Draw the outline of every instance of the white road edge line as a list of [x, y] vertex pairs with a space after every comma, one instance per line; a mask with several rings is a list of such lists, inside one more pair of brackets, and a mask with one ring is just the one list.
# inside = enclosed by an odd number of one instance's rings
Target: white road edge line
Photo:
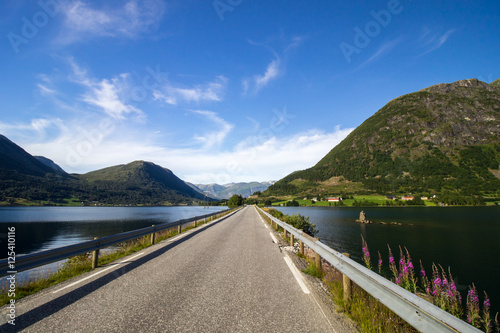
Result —
[[332, 328], [333, 332], [336, 333], [337, 333], [335, 329], [334, 329], [332, 324], [328, 318], [320, 305], [316, 299], [313, 294], [310, 294], [310, 297], [313, 298], [313, 299], [323, 315], [326, 320]]
[[270, 234], [271, 238], [272, 236], [273, 242], [277, 244], [278, 242], [276, 238], [275, 237], [271, 231]]
[[289, 268], [297, 281], [302, 290], [305, 294], [310, 294], [310, 292], [309, 290], [302, 279], [295, 266], [292, 262], [291, 259], [286, 256], [285, 255], [284, 259]]
[[[111, 265], [113, 266], [108, 267], [97, 272], [91, 275], [80, 280], [70, 284], [53, 292], [53, 294], [73, 286], [82, 282], [93, 277], [102, 273], [106, 271], [116, 267], [116, 265]], [[117, 264], [122, 264], [131, 260], [144, 254], [146, 252], [142, 252], [138, 254], [129, 258], [125, 261], [123, 261]]]
[[184, 237], [185, 234], [181, 234], [183, 235], [179, 235], [179, 236], [172, 239], [168, 239], [168, 243], [170, 243], [176, 241], [176, 240], [182, 238], [180, 237]]

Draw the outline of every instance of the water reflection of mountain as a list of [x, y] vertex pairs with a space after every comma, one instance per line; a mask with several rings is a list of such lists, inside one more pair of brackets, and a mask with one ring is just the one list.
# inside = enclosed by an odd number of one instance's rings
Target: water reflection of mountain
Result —
[[[16, 255], [31, 253], [81, 242], [98, 237], [119, 233], [187, 218], [202, 215], [219, 210], [225, 209], [227, 207], [212, 207], [209, 212], [202, 207], [184, 206], [180, 207], [76, 207], [12, 207], [0, 209], [0, 248], [7, 248], [7, 227], [16, 227]], [[0, 257], [5, 257], [4, 253]]]
[[[146, 227], [156, 224], [161, 221], [150, 220], [142, 221], [128, 221], [107, 221], [102, 223], [73, 221], [71, 222], [38, 222], [10, 223], [9, 226], [14, 226], [16, 230], [16, 254], [22, 254], [31, 253], [72, 244], [99, 237]], [[6, 226], [4, 226], [0, 240], [0, 246], [5, 249], [7, 242]]]

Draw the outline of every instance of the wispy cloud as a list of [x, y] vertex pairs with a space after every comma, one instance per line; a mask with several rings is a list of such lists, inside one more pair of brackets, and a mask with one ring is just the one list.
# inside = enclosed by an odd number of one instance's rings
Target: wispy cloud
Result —
[[155, 29], [166, 11], [165, 3], [161, 0], [146, 0], [142, 1], [134, 0], [130, 0], [120, 7], [114, 7], [106, 6], [107, 2], [102, 2], [106, 8], [96, 8], [85, 2], [77, 1], [61, 2], [60, 9], [64, 17], [62, 30], [58, 42], [67, 44], [95, 37], [111, 37], [136, 38], [141, 34]]
[[17, 131], [21, 131], [30, 132], [39, 138], [45, 136], [47, 130], [53, 128], [61, 130], [65, 130], [66, 128], [63, 121], [58, 118], [33, 118], [30, 123], [26, 124], [21, 123], [13, 124], [4, 123], [0, 122], [0, 132], [5, 133], [11, 133]]
[[[282, 75], [285, 71], [284, 65], [281, 56], [271, 48], [265, 45], [248, 40], [251, 45], [263, 47], [269, 50], [274, 56], [274, 57], [267, 66], [263, 74], [258, 74], [242, 79], [243, 94], [251, 93], [255, 94]], [[294, 37], [283, 49], [282, 56], [286, 57], [290, 51], [300, 46], [304, 39], [301, 37]]]
[[41, 83], [38, 83], [37, 86], [38, 87], [41, 94], [44, 95], [50, 95], [55, 93], [56, 91], [53, 89], [52, 89]]
[[134, 106], [126, 103], [126, 99], [124, 95], [124, 87], [126, 87], [126, 82], [128, 78], [128, 74], [124, 73], [110, 79], [105, 78], [100, 80], [90, 77], [87, 71], [79, 66], [72, 60], [69, 61], [72, 68], [72, 75], [71, 80], [76, 83], [86, 88], [87, 91], [81, 96], [81, 100], [103, 112], [109, 116], [116, 119], [123, 119], [129, 114], [135, 114], [136, 116], [143, 117], [144, 115], [142, 111]]
[[242, 82], [245, 95], [249, 91], [256, 93], [269, 84], [273, 80], [277, 78], [280, 74], [280, 59], [277, 57], [269, 63], [264, 74], [256, 75], [252, 77], [254, 78], [248, 79], [244, 79]]
[[203, 135], [195, 135], [195, 139], [203, 144], [205, 148], [210, 148], [214, 146], [218, 146], [222, 144], [224, 140], [233, 128], [234, 126], [218, 116], [216, 112], [201, 110], [192, 110], [193, 113], [203, 116], [215, 125], [215, 129]]
[[170, 82], [164, 83], [160, 90], [155, 90], [153, 93], [154, 99], [172, 105], [176, 105], [180, 102], [185, 102], [189, 103], [193, 102], [197, 103], [202, 102], [218, 102], [222, 101], [227, 85], [228, 79], [223, 76], [217, 76], [214, 81], [204, 84], [197, 84], [191, 87], [184, 87], [175, 85]]
[[422, 53], [417, 56], [420, 57], [434, 51], [442, 47], [450, 37], [455, 31], [455, 29], [451, 29], [443, 33], [435, 33], [425, 26], [421, 35], [418, 40], [422, 49], [426, 49]]
[[403, 40], [400, 36], [399, 38], [383, 43], [371, 57], [359, 65], [355, 70], [355, 71], [360, 69], [370, 64], [389, 53]]

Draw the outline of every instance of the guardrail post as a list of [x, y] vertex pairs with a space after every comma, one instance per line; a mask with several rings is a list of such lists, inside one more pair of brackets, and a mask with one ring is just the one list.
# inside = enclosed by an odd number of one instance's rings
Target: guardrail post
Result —
[[287, 231], [288, 230], [284, 229], [284, 238], [286, 239], [288, 236]]
[[[350, 279], [345, 275], [343, 275], [343, 283], [344, 297], [344, 301], [348, 303], [351, 301], [352, 297], [352, 284]], [[342, 254], [348, 258], [350, 258], [350, 254], [348, 253], [344, 253]]]
[[[322, 266], [321, 257], [318, 253], [315, 252], [315, 260], [316, 268], [317, 272], [321, 275], [323, 272]], [[317, 241], [320, 239], [316, 238], [314, 239]]]
[[322, 274], [323, 270], [322, 269], [321, 256], [317, 253], [315, 253], [315, 259], [316, 269], [319, 274]]
[[[98, 261], [99, 253], [99, 249], [97, 249], [92, 252], [92, 269], [94, 269], [98, 267]], [[98, 238], [99, 237], [95, 237], [94, 240], [97, 240]]]
[[[196, 229], [197, 225], [197, 220], [195, 220], [194, 222], [194, 226]], [[196, 218], [196, 217], [195, 216], [195, 218]]]
[[293, 248], [294, 245], [294, 235], [290, 233], [290, 243]]
[[[153, 230], [153, 233], [151, 235], [151, 245], [154, 245], [155, 243], [155, 233]], [[152, 225], [153, 228], [155, 225]]]
[[299, 241], [300, 249], [300, 254], [303, 255], [304, 255], [304, 243], [301, 241]]
[[178, 234], [180, 234], [182, 230], [182, 224], [179, 224], [178, 229]]

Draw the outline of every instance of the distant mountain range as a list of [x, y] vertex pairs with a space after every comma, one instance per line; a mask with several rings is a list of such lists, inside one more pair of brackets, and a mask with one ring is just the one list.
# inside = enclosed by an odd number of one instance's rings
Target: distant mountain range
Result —
[[270, 186], [275, 183], [272, 181], [267, 181], [265, 182], [247, 182], [231, 183], [223, 185], [215, 184], [210, 184], [206, 185], [202, 184], [188, 184], [199, 191], [200, 193], [204, 193], [216, 199], [228, 199], [235, 194], [240, 195], [243, 197], [248, 197], [258, 191], [263, 192]]
[[369, 192], [386, 193], [437, 193], [442, 191], [464, 195], [497, 193], [500, 187], [500, 80], [488, 84], [474, 79], [445, 84], [440, 84], [399, 97], [391, 101], [353, 131], [314, 166], [308, 169], [294, 172], [277, 182], [266, 191], [266, 195], [313, 195]]
[[89, 201], [110, 204], [169, 204], [190, 203], [205, 200], [204, 195], [195, 190], [176, 176], [169, 170], [150, 162], [137, 161], [124, 165], [115, 166], [83, 174], [68, 174], [50, 159], [40, 156], [34, 157], [4, 136], [0, 134], [0, 201], [4, 201], [10, 198], [21, 198], [33, 202], [40, 201], [44, 202], [61, 203], [66, 199], [73, 198], [82, 201]]

